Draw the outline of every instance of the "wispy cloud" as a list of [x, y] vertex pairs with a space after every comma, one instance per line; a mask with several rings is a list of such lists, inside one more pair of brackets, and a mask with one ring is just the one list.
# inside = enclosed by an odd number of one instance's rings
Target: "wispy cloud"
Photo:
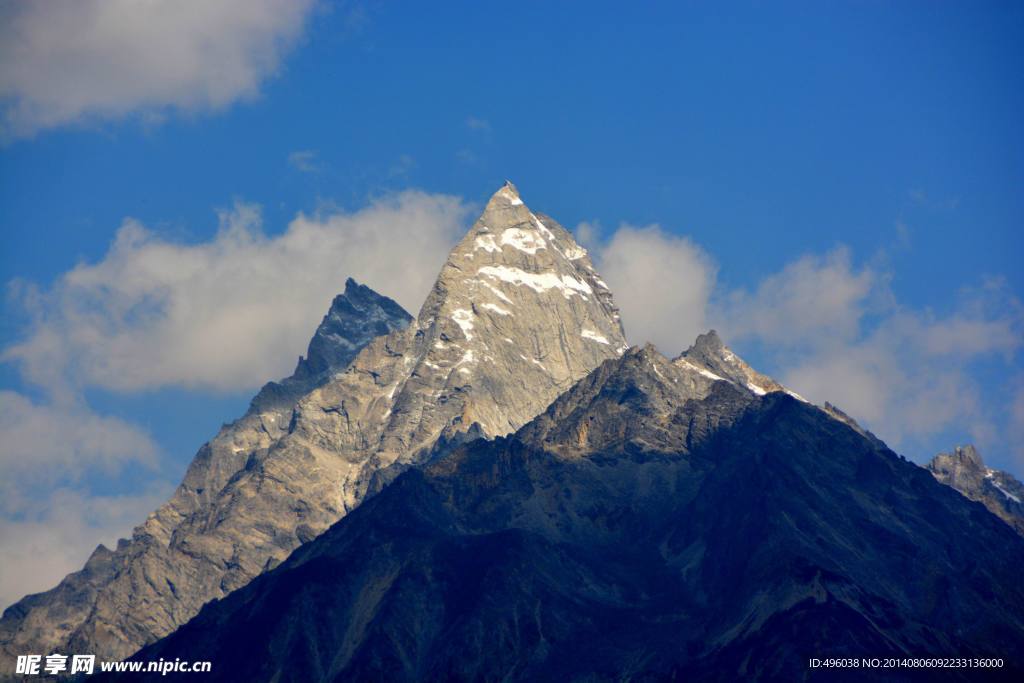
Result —
[[41, 499], [34, 500], [22, 507], [17, 517], [0, 516], [0, 603], [1, 610], [27, 594], [51, 589], [68, 573], [79, 569], [100, 542], [113, 549], [118, 538], [130, 536], [131, 530], [172, 493], [173, 487], [167, 482], [156, 482], [147, 486], [140, 492], [124, 495], [87, 495], [74, 488], [57, 488]]
[[318, 154], [316, 150], [299, 150], [291, 152], [288, 156], [288, 164], [292, 167], [301, 172], [308, 173], [315, 173], [322, 170], [322, 166], [318, 159]]
[[[606, 238], [594, 223], [581, 223], [576, 230], [577, 237], [591, 250], [600, 270], [614, 292], [631, 344], [651, 341], [666, 353], [676, 354], [708, 327], [717, 327], [729, 343], [760, 348], [772, 366], [763, 368], [815, 402], [829, 401], [843, 408], [895, 447], [913, 449], [949, 429], [964, 431], [983, 445], [1014, 449], [1005, 435], [1024, 432], [1024, 392], [1016, 392], [1010, 411], [988, 397], [998, 388], [981, 384], [975, 369], [979, 363], [1011, 363], [1024, 342], [1024, 306], [999, 279], [986, 279], [976, 286], [966, 287], [945, 313], [902, 305], [890, 287], [894, 272], [879, 259], [857, 266], [851, 251], [843, 246], [827, 253], [801, 256], [760, 280], [752, 289], [727, 290], [716, 286], [716, 264], [695, 243], [652, 226], [644, 228], [622, 225]], [[1012, 387], [1012, 370], [1004, 388]]]
[[116, 477], [132, 467], [159, 472], [162, 452], [142, 427], [91, 410], [82, 397], [93, 387], [129, 393], [172, 386], [228, 391], [250, 389], [290, 371], [331, 300], [349, 275], [395, 298], [409, 310], [417, 310], [450, 249], [466, 228], [469, 207], [455, 197], [409, 191], [380, 198], [359, 211], [297, 215], [280, 235], [264, 235], [259, 207], [242, 203], [220, 213], [220, 228], [212, 240], [188, 244], [172, 241], [132, 220], [125, 220], [108, 252], [98, 262], [81, 264], [65, 273], [49, 288], [19, 282], [11, 291], [30, 319], [21, 341], [3, 350], [2, 359], [17, 364], [26, 383], [42, 389], [41, 400], [10, 391], [0, 391], [0, 553], [0, 602], [11, 602], [27, 592], [46, 589], [82, 563], [100, 539], [110, 545], [168, 496], [171, 487], [164, 482], [140, 494], [116, 495], [96, 494], [96, 477]]
[[652, 342], [666, 354], [675, 354], [685, 349], [695, 337], [706, 329], [707, 306], [714, 285], [717, 268], [709, 256], [689, 239], [667, 233], [656, 225], [637, 227], [626, 224], [619, 227], [607, 241], [600, 241], [594, 224], [583, 223], [576, 227], [576, 235], [591, 248], [603, 278], [607, 281], [622, 312], [622, 319], [628, 336], [633, 343]]
[[264, 235], [259, 207], [242, 203], [220, 214], [220, 229], [211, 241], [189, 244], [174, 242], [130, 219], [124, 222], [107, 254], [98, 262], [81, 264], [65, 273], [50, 288], [22, 285], [17, 296], [31, 320], [21, 341], [3, 351], [3, 360], [17, 362], [27, 380], [53, 394], [92, 386], [125, 392], [171, 386], [230, 391], [257, 387], [264, 381], [287, 373], [346, 277], [351, 276], [398, 300], [406, 308], [416, 312], [451, 247], [468, 223], [468, 206], [454, 197], [409, 191], [378, 199], [359, 211], [296, 216], [282, 233], [272, 237]]
[[416, 162], [415, 158], [407, 154], [402, 154], [396, 162], [390, 167], [388, 175], [392, 178], [407, 176], [416, 166]]
[[890, 288], [891, 271], [873, 266], [854, 266], [849, 250], [841, 248], [823, 256], [804, 256], [764, 280], [752, 291], [736, 291], [725, 294], [716, 307], [715, 318], [731, 340], [760, 342], [776, 359], [780, 379], [815, 402], [829, 401], [840, 406], [895, 447], [913, 448], [929, 437], [952, 427], [969, 432], [974, 439], [986, 445], [997, 431], [1001, 411], [985, 400], [983, 389], [972, 370], [977, 361], [1009, 359], [1020, 349], [1024, 335], [1024, 308], [999, 280], [985, 280], [979, 286], [965, 288], [944, 314], [903, 306]]
[[263, 81], [277, 71], [283, 58], [299, 38], [317, 0], [158, 0], [141, 3], [133, 0], [54, 0], [47, 2], [0, 3], [0, 137], [8, 140], [64, 125], [121, 118], [135, 113], [153, 121], [172, 111], [194, 113], [221, 109], [240, 99], [256, 96]]
[[469, 129], [476, 131], [487, 132], [491, 132], [491, 124], [485, 119], [471, 115], [466, 118], [466, 124]]
[[80, 403], [38, 403], [16, 392], [0, 390], [0, 468], [5, 473], [0, 488], [5, 501], [10, 501], [18, 491], [23, 491], [28, 487], [55, 481], [76, 481], [85, 471], [98, 470], [111, 474], [132, 462], [155, 467], [159, 448], [143, 430], [116, 417], [97, 415]]

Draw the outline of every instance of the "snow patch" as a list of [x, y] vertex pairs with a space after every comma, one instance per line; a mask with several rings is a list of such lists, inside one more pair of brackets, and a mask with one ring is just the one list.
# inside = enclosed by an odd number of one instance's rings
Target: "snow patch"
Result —
[[581, 337], [606, 345], [611, 345], [607, 338], [591, 330], [587, 329], [581, 329]]
[[582, 247], [578, 245], [574, 245], [566, 251], [564, 255], [570, 260], [577, 260], [582, 258], [586, 256], [588, 252]]
[[726, 381], [725, 379], [710, 371], [694, 364], [685, 358], [681, 358], [679, 361], [690, 369], [710, 379], [718, 381]]
[[1006, 490], [997, 482], [993, 478], [992, 482], [995, 487], [1007, 498], [1017, 503], [1021, 502], [1020, 498]]
[[519, 286], [527, 286], [537, 292], [545, 292], [551, 289], [557, 289], [568, 299], [577, 294], [586, 300], [585, 294], [592, 294], [593, 290], [584, 282], [567, 275], [559, 275], [553, 272], [537, 273], [530, 273], [517, 268], [502, 266], [486, 266], [478, 270], [479, 274], [490, 277]]
[[451, 315], [451, 317], [459, 326], [462, 330], [467, 340], [471, 340], [473, 338], [471, 332], [473, 328], [472, 320], [473, 316], [472, 312], [466, 309], [456, 309]]
[[516, 228], [508, 228], [502, 233], [501, 240], [501, 245], [508, 245], [526, 253], [533, 255], [540, 249], [546, 248], [546, 244], [543, 239], [531, 232]]
[[747, 388], [755, 394], [759, 396], [764, 396], [767, 392], [765, 389], [751, 382], [747, 382]]
[[495, 241], [492, 235], [488, 234], [484, 234], [476, 237], [474, 241], [474, 251], [483, 249], [489, 252], [499, 252], [502, 250]]
[[518, 197], [512, 197], [509, 199], [509, 203], [514, 206], [523, 205], [523, 201]]
[[650, 361], [650, 363], [651, 367], [658, 376], [660, 378], [665, 381], [665, 378], [656, 365], [653, 361]]
[[505, 316], [510, 316], [513, 314], [509, 311], [495, 304], [489, 303], [485, 303], [481, 305], [481, 308], [492, 311], [500, 315]]
[[785, 392], [789, 395], [805, 403], [810, 404], [810, 401], [793, 391], [785, 388]]
[[485, 282], [480, 282], [499, 298], [505, 302], [509, 304], [514, 304], [505, 294], [495, 287]]

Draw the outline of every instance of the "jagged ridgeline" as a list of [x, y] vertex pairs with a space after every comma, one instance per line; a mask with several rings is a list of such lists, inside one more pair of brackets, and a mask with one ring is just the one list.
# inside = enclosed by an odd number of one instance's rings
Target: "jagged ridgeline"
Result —
[[118, 659], [169, 633], [196, 614], [203, 604], [243, 586], [355, 508], [369, 491], [407, 466], [429, 457], [439, 439], [451, 443], [464, 433], [494, 437], [514, 432], [604, 360], [619, 356], [626, 346], [617, 308], [583, 248], [556, 221], [530, 210], [510, 183], [493, 195], [481, 216], [448, 257], [416, 320], [394, 302], [350, 281], [333, 304], [292, 377], [263, 387], [244, 417], [227, 426], [199, 450], [175, 494], [113, 551], [99, 547], [83, 568], [46, 593], [28, 596], [5, 611], [0, 628], [5, 663], [26, 652], [75, 651]]
[[[511, 437], [469, 442], [424, 467], [410, 470], [277, 568], [206, 608], [187, 625], [137, 654], [139, 660], [187, 658], [217, 662], [211, 681], [465, 681], [1020, 680], [1024, 630], [1023, 539], [995, 516], [844, 421], [783, 391], [760, 391], [733, 353], [706, 337], [704, 345], [671, 362], [648, 346], [608, 360]], [[840, 671], [808, 668], [808, 658], [942, 658], [953, 653], [958, 657], [1003, 660], [1000, 670], [919, 668]]]
[[1024, 535], [1024, 485], [1010, 473], [987, 467], [983, 461], [981, 456], [973, 445], [954, 448], [952, 452], [938, 454], [926, 465], [937, 480], [954, 488], [968, 498], [981, 503], [994, 514]]
[[[743, 361], [711, 330], [673, 361], [649, 347], [628, 349], [611, 295], [581, 247], [552, 219], [529, 209], [507, 183], [452, 252], [415, 320], [384, 297], [352, 282], [335, 302], [292, 377], [263, 387], [246, 414], [201, 449], [177, 493], [114, 551], [99, 548], [86, 566], [52, 591], [21, 600], [0, 621], [0, 639], [13, 669], [13, 654], [59, 650], [125, 657], [144, 645], [135, 660], [212, 660], [211, 681], [479, 680], [836, 680], [833, 671], [810, 671], [809, 657], [998, 657], [1006, 663], [998, 675], [1021, 676], [1024, 647], [1024, 587], [1016, 578], [1024, 557], [1024, 539], [998, 517], [939, 481], [956, 464], [950, 485], [982, 477], [982, 490], [1012, 498], [1018, 489], [968, 457], [927, 470], [904, 460], [835, 406], [817, 407]], [[977, 680], [962, 670], [890, 670], [888, 680]]]

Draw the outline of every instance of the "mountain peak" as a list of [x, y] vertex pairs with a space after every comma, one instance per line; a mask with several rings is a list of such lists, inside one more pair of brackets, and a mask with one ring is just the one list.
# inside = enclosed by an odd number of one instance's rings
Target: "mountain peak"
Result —
[[1024, 485], [1009, 473], [987, 467], [977, 449], [971, 444], [955, 447], [953, 452], [937, 454], [926, 466], [937, 480], [955, 489], [967, 498], [981, 503], [1024, 536]]
[[349, 277], [345, 282], [344, 292], [334, 297], [327, 313], [318, 326], [308, 345], [306, 355], [300, 358], [292, 375], [279, 381], [266, 383], [251, 403], [251, 410], [258, 412], [290, 408], [298, 398], [324, 383], [331, 374], [343, 370], [373, 338], [407, 327], [413, 317], [394, 301]]
[[692, 435], [686, 426], [694, 423], [679, 418], [693, 402], [702, 402], [714, 393], [724, 412], [709, 418], [714, 422], [728, 414], [733, 417], [756, 397], [750, 391], [688, 362], [679, 363], [668, 360], [650, 343], [640, 347], [632, 347], [620, 357], [608, 360], [569, 390], [557, 398], [546, 411], [517, 433], [519, 440], [572, 457], [593, 451], [614, 452], [636, 448], [651, 451], [686, 451]]
[[305, 359], [301, 358], [294, 374], [298, 377], [311, 377], [344, 369], [352, 360], [357, 352], [372, 339], [406, 327], [413, 317], [394, 301], [349, 277], [346, 279], [344, 292], [334, 298], [328, 311], [310, 341]]
[[712, 328], [705, 333], [698, 335], [690, 350], [693, 351], [699, 350], [703, 351], [716, 352], [721, 351], [725, 346], [716, 330]]
[[403, 409], [392, 414], [391, 421], [407, 423], [399, 431], [409, 434], [400, 446], [431, 442], [454, 410], [459, 416], [459, 424], [467, 428], [475, 421], [488, 436], [498, 436], [516, 430], [543, 409], [555, 397], [607, 358], [616, 357], [627, 348], [619, 314], [606, 284], [600, 279], [586, 252], [559, 223], [526, 207], [513, 184], [507, 182], [494, 194], [480, 217], [450, 254], [418, 316], [408, 370], [410, 379], [395, 391], [397, 405], [407, 400], [419, 405], [423, 392], [430, 392], [433, 401], [444, 400], [444, 409], [431, 410], [432, 418], [424, 421], [420, 409]]
[[678, 364], [694, 364], [721, 378], [738, 384], [759, 395], [777, 391], [785, 391], [797, 398], [801, 398], [773, 379], [756, 371], [724, 344], [716, 331], [712, 329], [698, 336], [693, 345], [685, 351], [674, 361]]
[[123, 657], [186, 622], [205, 604], [245, 584], [353, 510], [378, 483], [430, 458], [439, 442], [458, 443], [462, 436], [496, 437], [518, 430], [605, 360], [618, 358], [627, 347], [612, 295], [583, 250], [559, 223], [526, 207], [510, 183], [494, 194], [482, 215], [448, 257], [415, 321], [392, 301], [349, 279], [323, 320], [293, 378], [265, 386], [247, 414], [200, 449], [173, 498], [157, 510], [111, 555], [109, 572], [95, 578], [86, 592], [69, 592], [78, 582], [74, 575], [43, 598], [28, 600], [0, 624], [2, 652], [51, 651], [65, 647], [73, 629], [76, 647], [107, 657]]

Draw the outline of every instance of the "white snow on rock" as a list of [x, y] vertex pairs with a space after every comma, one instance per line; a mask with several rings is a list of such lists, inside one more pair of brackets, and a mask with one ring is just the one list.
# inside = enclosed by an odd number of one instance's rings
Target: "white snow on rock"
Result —
[[501, 240], [501, 245], [508, 245], [526, 253], [533, 255], [540, 249], [546, 248], [546, 244], [544, 240], [535, 233], [517, 228], [508, 228], [502, 233]]
[[720, 376], [704, 368], [699, 367], [688, 360], [680, 357], [679, 362], [689, 368], [708, 378], [718, 381], [727, 381]]
[[481, 308], [492, 311], [500, 315], [505, 316], [509, 316], [513, 314], [509, 311], [495, 304], [489, 303], [485, 303], [481, 305]]
[[747, 388], [755, 394], [759, 396], [763, 396], [767, 393], [765, 389], [751, 382], [747, 382]]
[[471, 340], [473, 338], [471, 332], [473, 328], [472, 320], [473, 316], [472, 312], [466, 309], [456, 309], [451, 315], [452, 319], [457, 323], [462, 330], [467, 340]]
[[602, 344], [609, 345], [610, 343], [607, 338], [601, 335], [594, 331], [585, 328], [581, 330], [581, 336], [584, 338], [589, 339]]
[[997, 482], [993, 478], [992, 481], [993, 485], [1007, 498], [1017, 503], [1021, 502], [1020, 498], [1006, 490]]
[[513, 304], [512, 300], [507, 297], [504, 293], [495, 287], [485, 282], [480, 282], [500, 299], [505, 302], [509, 304]]
[[785, 389], [786, 393], [791, 396], [805, 403], [811, 404], [808, 400], [799, 394], [789, 389]]
[[495, 241], [492, 235], [488, 234], [483, 234], [476, 237], [474, 241], [475, 246], [474, 251], [481, 249], [483, 249], [489, 252], [500, 252], [501, 248]]
[[564, 255], [570, 260], [577, 260], [586, 256], [588, 252], [583, 247], [576, 245], [571, 247], [566, 251]]
[[555, 241], [555, 236], [547, 227], [543, 222], [538, 219], [535, 215], [531, 213], [531, 218], [534, 222], [538, 229], [550, 240]]
[[590, 286], [584, 282], [567, 275], [559, 275], [551, 272], [541, 273], [532, 273], [516, 268], [501, 265], [499, 266], [486, 266], [478, 270], [479, 274], [490, 277], [519, 286], [527, 286], [537, 292], [544, 292], [551, 289], [557, 289], [568, 299], [575, 295], [579, 295], [586, 300], [586, 294], [593, 294]]

